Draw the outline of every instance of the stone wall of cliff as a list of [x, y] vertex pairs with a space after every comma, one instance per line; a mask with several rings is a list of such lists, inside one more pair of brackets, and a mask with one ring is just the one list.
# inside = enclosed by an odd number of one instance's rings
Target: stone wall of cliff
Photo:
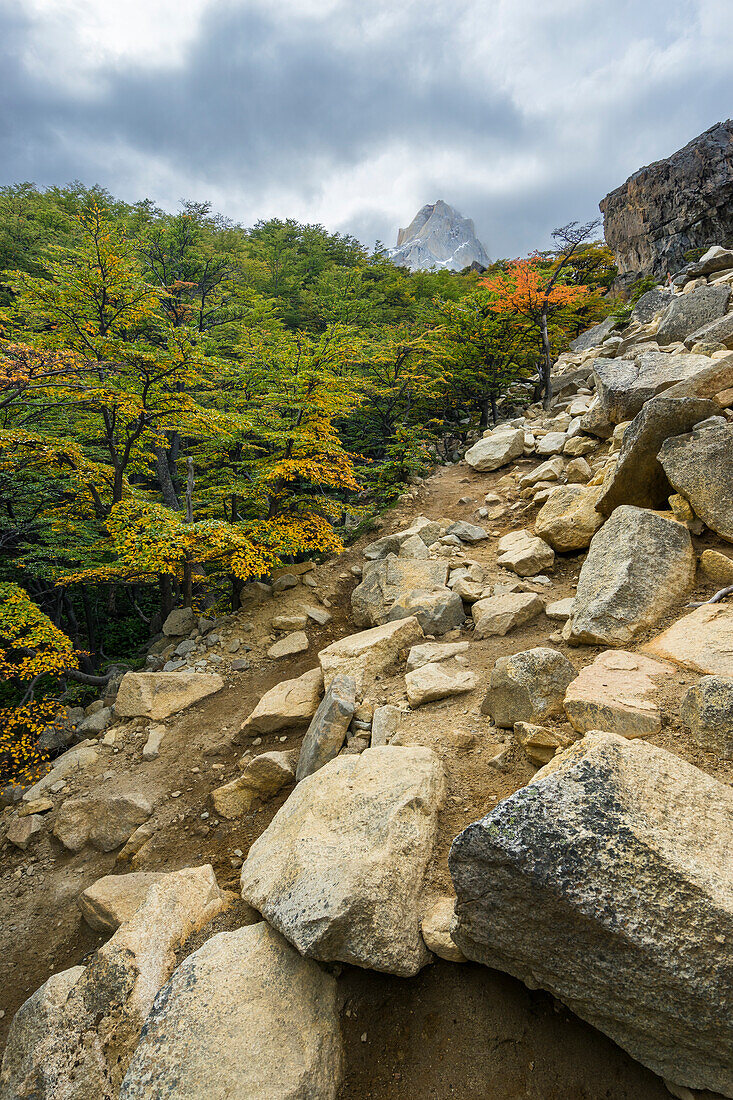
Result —
[[620, 273], [628, 283], [643, 275], [652, 275], [660, 279], [684, 266], [684, 253], [693, 248], [733, 244], [733, 119], [715, 125], [667, 159], [658, 161], [641, 169], [603, 199], [599, 206], [603, 215], [606, 241], [615, 254]]

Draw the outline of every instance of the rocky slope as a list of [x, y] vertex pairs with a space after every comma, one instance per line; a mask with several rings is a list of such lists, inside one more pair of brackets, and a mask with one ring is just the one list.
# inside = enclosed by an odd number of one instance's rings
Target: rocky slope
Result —
[[647, 274], [663, 279], [683, 266], [685, 252], [692, 248], [708, 247], [716, 242], [733, 246], [733, 121], [729, 120], [715, 125], [667, 159], [661, 160], [641, 169], [603, 199], [599, 206], [604, 217], [605, 238], [615, 255], [619, 271], [631, 281]]
[[325, 564], [305, 564], [250, 589], [244, 610], [217, 623], [175, 611], [148, 655], [147, 672], [127, 674], [116, 691], [69, 720], [73, 745], [33, 789], [4, 792], [0, 943], [8, 979], [2, 986], [9, 1033], [0, 1079], [1, 1099], [111, 1100], [161, 1096], [403, 1100], [414, 1097], [645, 1100], [733, 1097], [733, 1041], [729, 1009], [733, 935], [733, 795], [733, 497], [733, 328], [729, 293], [700, 305], [696, 295], [733, 284], [733, 254], [718, 248], [706, 262], [716, 268], [642, 300], [624, 329], [602, 324], [555, 364], [553, 409], [536, 407], [470, 442], [464, 459], [414, 484], [376, 533]]
[[476, 236], [473, 221], [460, 215], [454, 208], [440, 200], [435, 203], [424, 206], [418, 213], [408, 227], [399, 229], [396, 247], [388, 250], [387, 254], [395, 264], [408, 267], [410, 271], [442, 269], [460, 271], [474, 264], [487, 267], [491, 262], [485, 248]]

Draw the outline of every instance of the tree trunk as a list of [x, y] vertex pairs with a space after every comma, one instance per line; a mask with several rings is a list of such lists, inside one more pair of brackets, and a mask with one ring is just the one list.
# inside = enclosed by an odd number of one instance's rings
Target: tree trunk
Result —
[[160, 574], [160, 581], [161, 617], [163, 624], [174, 607], [174, 600], [171, 579], [168, 575]]
[[155, 451], [157, 474], [158, 480], [165, 505], [169, 508], [176, 511], [180, 510], [180, 503], [177, 496], [170, 471], [167, 452], [163, 446], [156, 446]]
[[547, 315], [546, 310], [543, 310], [541, 318], [541, 332], [543, 348], [543, 359], [541, 363], [541, 375], [543, 388], [544, 392], [543, 405], [545, 409], [549, 409], [552, 398], [551, 367], [552, 366], [551, 355], [547, 323]]

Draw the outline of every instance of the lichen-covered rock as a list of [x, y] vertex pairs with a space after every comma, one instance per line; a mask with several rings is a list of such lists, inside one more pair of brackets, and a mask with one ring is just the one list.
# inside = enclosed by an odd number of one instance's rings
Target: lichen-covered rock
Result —
[[339, 961], [403, 976], [413, 975], [429, 960], [419, 928], [419, 897], [436, 835], [437, 813], [446, 792], [443, 769], [435, 753], [423, 747], [389, 747], [368, 749], [359, 755], [341, 755], [299, 783], [264, 833], [252, 845], [241, 872], [242, 896], [297, 948], [301, 954], [324, 961]]
[[316, 963], [299, 955], [278, 933], [263, 922], [215, 935], [182, 963], [156, 999], [143, 1036], [122, 1084], [119, 1100], [159, 1100], [164, 1096], [190, 1100], [313, 1100], [335, 1100], [340, 1089], [342, 1057], [336, 980]]
[[457, 895], [455, 941], [467, 957], [514, 975], [532, 988], [546, 988], [578, 1015], [609, 1036], [643, 1064], [675, 1084], [733, 1095], [733, 1019], [730, 1012], [731, 964], [730, 945], [733, 940], [733, 872], [730, 855], [733, 838], [733, 790], [673, 755], [646, 742], [601, 733], [591, 734], [556, 757], [529, 784], [498, 804], [484, 819], [469, 826], [454, 842], [448, 859]]
[[669, 439], [660, 447], [659, 461], [672, 486], [688, 500], [697, 516], [712, 530], [728, 541], [733, 542], [733, 426], [721, 417], [688, 433]]
[[704, 676], [685, 695], [681, 712], [682, 721], [690, 727], [693, 738], [698, 745], [723, 759], [733, 759], [733, 678], [718, 676]]
[[680, 600], [692, 584], [695, 572], [695, 558], [689, 532], [680, 524], [650, 511], [629, 506], [617, 508], [592, 540], [588, 555], [581, 569], [572, 615], [566, 626], [570, 640], [582, 643], [613, 645], [625, 645], [637, 634], [655, 623]]
[[492, 669], [489, 686], [482, 707], [482, 712], [491, 715], [499, 728], [512, 728], [516, 722], [539, 722], [563, 712], [563, 702], [568, 685], [576, 678], [576, 668], [559, 652], [547, 647], [538, 647], [499, 658]]

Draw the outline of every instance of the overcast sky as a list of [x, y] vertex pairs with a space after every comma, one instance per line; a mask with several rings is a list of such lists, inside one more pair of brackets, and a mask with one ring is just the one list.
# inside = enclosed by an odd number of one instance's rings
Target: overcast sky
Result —
[[669, 154], [709, 126], [733, 114], [733, 0], [0, 0], [0, 182], [99, 183], [126, 200], [148, 197], [173, 210], [181, 198], [210, 199], [216, 208], [244, 225], [269, 216], [292, 217], [354, 234], [370, 247], [377, 237], [389, 245], [422, 205], [442, 198], [471, 218], [492, 257], [518, 255], [545, 245], [554, 225], [593, 217], [602, 196], [642, 165]]

